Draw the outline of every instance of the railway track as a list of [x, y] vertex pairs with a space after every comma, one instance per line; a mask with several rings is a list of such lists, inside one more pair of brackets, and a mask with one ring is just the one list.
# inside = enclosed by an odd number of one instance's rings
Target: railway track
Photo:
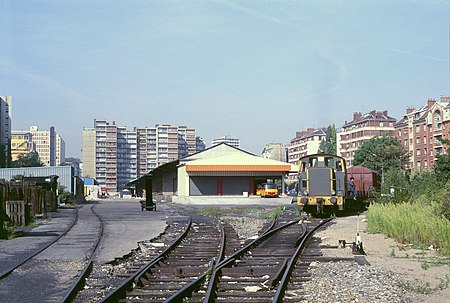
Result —
[[62, 234], [58, 236], [53, 240], [44, 245], [39, 249], [34, 252], [31, 253], [27, 256], [21, 260], [18, 260], [18, 262], [0, 273], [0, 280], [4, 279], [6, 277], [10, 274], [15, 270], [21, 266], [34, 257], [41, 253], [52, 245], [59, 240], [64, 236], [74, 227], [78, 220], [78, 210], [77, 208], [75, 216], [72, 222], [66, 230]]
[[165, 300], [175, 293], [189, 285], [200, 276], [205, 276], [208, 271], [228, 253], [234, 252], [235, 248], [240, 246], [237, 235], [230, 226], [224, 225], [219, 229], [216, 219], [205, 217], [196, 217], [187, 227], [184, 233], [170, 246], [166, 248], [164, 252], [127, 279], [123, 284], [103, 298], [100, 302], [115, 302], [122, 300], [125, 302], [161, 302]]
[[[165, 231], [156, 242], [160, 244], [165, 236], [165, 244], [158, 249], [153, 249], [153, 254], [144, 256], [134, 253], [129, 256], [131, 260], [116, 260], [115, 264], [109, 264], [114, 268], [120, 265], [125, 271], [115, 275], [114, 279], [120, 278], [124, 281], [115, 286], [97, 282], [105, 279], [104, 271], [98, 271], [96, 276], [91, 274], [87, 279], [87, 287], [72, 302], [182, 302], [187, 300], [191, 302], [240, 302], [244, 301], [257, 302], [283, 302], [293, 272], [298, 275], [298, 268], [302, 268], [305, 274], [308, 266], [305, 260], [295, 268], [296, 262], [308, 238], [321, 222], [317, 220], [299, 222], [292, 210], [284, 213], [282, 217], [263, 227], [257, 239], [242, 241], [231, 226], [223, 224], [219, 230], [217, 221], [206, 217], [196, 217], [193, 222], [188, 224], [182, 234], [179, 224], [172, 232]], [[290, 288], [286, 300], [296, 291]], [[173, 234], [181, 234], [175, 241]], [[146, 246], [141, 242], [140, 251]], [[166, 245], [172, 241], [173, 245]], [[310, 253], [308, 260], [312, 258]], [[297, 281], [301, 281], [301, 277]]]
[[[173, 295], [163, 302], [182, 302], [186, 301], [193, 302], [283, 302], [287, 286], [298, 259], [302, 252], [307, 240], [315, 231], [319, 227], [330, 220], [313, 220], [309, 221], [295, 220], [287, 222], [286, 218], [280, 218], [270, 229], [229, 257], [216, 265], [206, 281], [193, 281], [190, 287]], [[288, 218], [292, 219], [292, 215], [288, 214]], [[300, 267], [309, 265], [302, 264]]]
[[[101, 300], [108, 295], [113, 299], [121, 294], [120, 288], [127, 288], [128, 284], [132, 284], [135, 275], [144, 268], [156, 258], [156, 259], [175, 242], [177, 242], [180, 237], [185, 231], [189, 223], [188, 220], [176, 220], [168, 223], [165, 231], [156, 238], [151, 240], [139, 242], [137, 248], [121, 258], [117, 258], [113, 261], [106, 264], [97, 263], [94, 258], [94, 263], [92, 271], [86, 279], [84, 287], [72, 301], [76, 303], [97, 302]], [[118, 294], [114, 294], [114, 290], [118, 290]]]
[[[16, 302], [29, 301], [38, 302], [51, 300], [53, 302], [69, 302], [80, 286], [84, 277], [85, 273], [89, 271], [93, 257], [100, 241], [101, 241], [103, 230], [103, 223], [100, 217], [96, 214], [94, 209], [95, 205], [87, 206], [77, 209], [76, 218], [66, 231], [56, 239], [52, 241], [42, 249], [32, 254], [24, 261], [17, 264], [13, 269], [8, 269], [7, 274], [3, 274], [0, 283], [0, 289], [12, 290], [16, 289], [19, 290], [26, 284], [29, 291], [25, 292], [16, 291], [13, 295], [10, 290], [11, 298], [2, 297], [7, 302]], [[58, 281], [53, 287], [41, 287], [51, 281]], [[79, 276], [75, 283], [72, 282], [72, 276]], [[34, 294], [32, 298], [27, 297], [30, 294]]]

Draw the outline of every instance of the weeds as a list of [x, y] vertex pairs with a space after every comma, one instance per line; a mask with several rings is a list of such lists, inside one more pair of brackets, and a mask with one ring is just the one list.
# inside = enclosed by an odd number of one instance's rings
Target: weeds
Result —
[[285, 207], [284, 206], [280, 206], [275, 209], [276, 210], [266, 212], [261, 214], [260, 217], [260, 218], [265, 219], [273, 219], [279, 216], [285, 211]]
[[218, 218], [221, 217], [221, 216], [223, 212], [221, 209], [217, 208], [201, 208], [196, 211], [197, 215], [204, 216], [214, 217]]
[[432, 206], [415, 203], [406, 203], [394, 204], [389, 203], [385, 204], [374, 204], [370, 206], [367, 215], [367, 231], [373, 233], [382, 233], [394, 238], [401, 243], [420, 243], [425, 247], [433, 246], [445, 255], [450, 257], [450, 239], [448, 236], [450, 233], [450, 221], [441, 216], [439, 217], [435, 215], [434, 210]]
[[429, 264], [426, 260], [421, 263], [421, 268], [425, 270], [427, 270], [431, 267], [430, 266]]
[[429, 282], [422, 282], [418, 280], [416, 280], [417, 284], [409, 281], [398, 281], [399, 288], [400, 287], [404, 289], [404, 290], [427, 295], [434, 293], [434, 292], [442, 290], [448, 287], [449, 283], [449, 278], [448, 274], [447, 274], [444, 279], [439, 278], [439, 284], [432, 288]]

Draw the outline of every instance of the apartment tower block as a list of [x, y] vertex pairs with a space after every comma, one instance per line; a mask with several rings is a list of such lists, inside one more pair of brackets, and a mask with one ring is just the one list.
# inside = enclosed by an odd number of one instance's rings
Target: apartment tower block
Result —
[[97, 180], [101, 186], [106, 188], [108, 192], [117, 192], [125, 188], [126, 183], [143, 175], [161, 165], [178, 159], [204, 149], [196, 143], [199, 139], [196, 135], [196, 130], [185, 126], [163, 125], [158, 124], [153, 127], [135, 127], [131, 130], [117, 126], [115, 122], [110, 122], [103, 120], [94, 120], [94, 128], [83, 129], [83, 176], [88, 176]]

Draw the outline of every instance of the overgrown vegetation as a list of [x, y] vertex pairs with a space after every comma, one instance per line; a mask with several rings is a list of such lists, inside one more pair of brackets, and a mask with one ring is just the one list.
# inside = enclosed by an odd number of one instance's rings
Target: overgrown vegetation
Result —
[[408, 174], [396, 168], [391, 169], [385, 172], [381, 192], [370, 207], [367, 215], [369, 232], [381, 232], [403, 243], [416, 243], [437, 249], [450, 258], [450, 154], [438, 156], [433, 170], [425, 171], [413, 171]]
[[280, 206], [276, 208], [276, 209], [262, 213], [260, 216], [260, 218], [265, 219], [273, 219], [280, 215], [285, 211], [285, 207], [284, 206]]
[[253, 213], [258, 212], [262, 210], [262, 208], [223, 208], [209, 207], [207, 208], [201, 208], [197, 210], [196, 209], [196, 214], [202, 216], [206, 216], [220, 218], [220, 217], [232, 214]]
[[431, 286], [429, 282], [425, 282], [418, 280], [416, 280], [415, 284], [414, 282], [404, 281], [400, 281], [398, 282], [400, 287], [408, 291], [410, 291], [423, 294], [431, 294], [437, 291], [442, 290], [448, 287], [449, 283], [449, 278], [447, 274], [444, 279], [440, 278], [439, 279], [439, 283], [434, 287]]
[[425, 205], [418, 203], [401, 203], [397, 204], [391, 203], [385, 204], [375, 204], [370, 206], [367, 216], [368, 223], [366, 231], [375, 233], [380, 232], [394, 238], [402, 243], [424, 243], [442, 251], [445, 255], [450, 256], [450, 223], [446, 218], [442, 217], [436, 216], [434, 208], [430, 205]]

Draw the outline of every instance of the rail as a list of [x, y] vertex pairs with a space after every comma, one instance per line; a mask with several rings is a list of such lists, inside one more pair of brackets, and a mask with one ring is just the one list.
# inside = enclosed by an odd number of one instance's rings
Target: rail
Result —
[[63, 237], [74, 227], [78, 220], [78, 209], [77, 207], [75, 217], [71, 224], [62, 234], [52, 241], [47, 244], [46, 245], [17, 264], [11, 267], [0, 273], [0, 280], [1, 280], [6, 277], [10, 274], [16, 269], [21, 266], [25, 263], [51, 246]]
[[184, 232], [169, 246], [158, 256], [148, 263], [140, 268], [137, 272], [128, 278], [117, 288], [111, 292], [106, 295], [99, 303], [106, 303], [117, 302], [121, 298], [125, 297], [127, 290], [132, 288], [133, 283], [142, 283], [141, 280], [142, 276], [151, 268], [167, 257], [179, 244], [186, 236], [191, 226], [192, 222], [192, 218], [190, 218], [189, 222]]
[[312, 229], [303, 234], [299, 239], [299, 244], [295, 252], [288, 263], [285, 270], [282, 278], [277, 288], [277, 290], [274, 296], [272, 303], [282, 303], [285, 292], [290, 278], [298, 258], [304, 247], [308, 238], [319, 228], [325, 224], [332, 220], [332, 218], [323, 221]]
[[255, 246], [266, 240], [272, 236], [279, 231], [286, 228], [299, 222], [299, 220], [295, 220], [281, 226], [274, 228], [274, 224], [272, 224], [272, 228], [256, 239], [251, 242], [243, 248], [235, 253], [234, 254], [218, 264], [215, 268], [211, 276], [205, 296], [204, 303], [210, 303], [214, 302], [216, 292], [217, 288], [217, 284], [222, 268], [230, 266], [237, 260], [239, 259], [246, 253]]
[[103, 236], [104, 230], [104, 222], [100, 217], [94, 210], [95, 205], [91, 206], [91, 210], [96, 216], [100, 222], [100, 227], [99, 236], [92, 250], [91, 256], [88, 260], [87, 264], [82, 271], [78, 278], [73, 285], [61, 302], [62, 303], [67, 303], [72, 302], [76, 295], [81, 290], [85, 283], [86, 279], [89, 275], [92, 270], [93, 266], [93, 259], [95, 256], [99, 245]]

